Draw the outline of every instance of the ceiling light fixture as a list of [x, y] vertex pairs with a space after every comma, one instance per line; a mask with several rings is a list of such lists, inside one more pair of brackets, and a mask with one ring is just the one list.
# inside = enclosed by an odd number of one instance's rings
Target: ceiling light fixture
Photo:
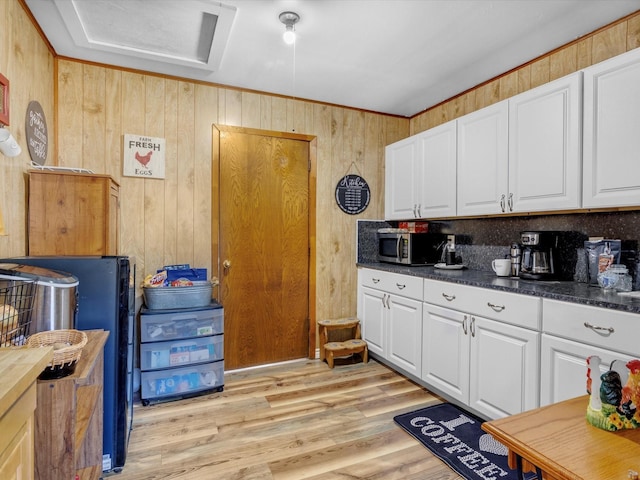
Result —
[[300, 16], [294, 12], [286, 11], [279, 14], [279, 19], [286, 27], [285, 31], [283, 35], [283, 39], [286, 44], [290, 45], [294, 44], [296, 39], [295, 28], [295, 24], [300, 20]]

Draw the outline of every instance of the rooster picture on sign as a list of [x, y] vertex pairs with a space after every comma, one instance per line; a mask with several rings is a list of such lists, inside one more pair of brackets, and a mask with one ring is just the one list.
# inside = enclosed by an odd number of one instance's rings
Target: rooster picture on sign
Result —
[[141, 163], [143, 167], [147, 167], [147, 165], [149, 162], [151, 158], [153, 151], [149, 151], [146, 155], [141, 155], [140, 153], [136, 152], [135, 151], [135, 156], [136, 160]]
[[165, 170], [165, 139], [145, 136], [124, 134], [123, 146], [123, 162], [124, 166], [123, 171], [123, 175], [145, 178], [164, 178]]

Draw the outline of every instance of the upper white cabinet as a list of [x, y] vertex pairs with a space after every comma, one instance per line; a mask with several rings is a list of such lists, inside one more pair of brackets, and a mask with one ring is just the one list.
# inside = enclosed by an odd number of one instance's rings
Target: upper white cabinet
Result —
[[418, 143], [416, 137], [412, 136], [387, 146], [385, 150], [385, 219], [390, 220], [403, 220], [416, 218], [418, 201], [418, 189], [420, 174], [418, 170]]
[[529, 212], [580, 208], [582, 183], [581, 174], [581, 128], [582, 106], [582, 72], [577, 72], [516, 96], [509, 100], [509, 190], [507, 200], [507, 210], [515, 212]]
[[583, 156], [584, 173], [583, 184], [583, 207], [610, 207], [636, 205], [640, 205], [640, 49], [636, 49], [595, 65], [584, 70], [584, 123]]
[[419, 163], [421, 167], [421, 191], [419, 195], [419, 213], [421, 218], [451, 217], [456, 215], [456, 122], [452, 121], [421, 133], [417, 137], [418, 143]]
[[457, 151], [458, 161], [457, 215], [491, 214], [504, 212], [507, 204], [508, 182], [508, 104], [506, 100], [466, 115], [458, 119]]
[[415, 218], [436, 218], [456, 215], [456, 122], [452, 121], [395, 143], [386, 147], [385, 219], [390, 220], [403, 220]]
[[543, 211], [581, 208], [581, 129], [582, 73], [578, 72], [541, 86], [458, 119], [458, 215], [469, 215]]

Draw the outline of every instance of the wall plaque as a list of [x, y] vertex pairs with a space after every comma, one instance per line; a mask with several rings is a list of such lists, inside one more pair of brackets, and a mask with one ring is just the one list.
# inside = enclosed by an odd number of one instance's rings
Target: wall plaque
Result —
[[338, 183], [335, 191], [336, 201], [341, 210], [347, 214], [354, 215], [361, 213], [366, 209], [370, 201], [370, 190], [367, 182], [360, 175], [345, 175]]
[[125, 134], [123, 141], [123, 175], [136, 177], [161, 179], [165, 179], [165, 146], [166, 142], [164, 138], [160, 138], [136, 135]]
[[25, 122], [26, 138], [29, 152], [32, 162], [42, 166], [46, 163], [48, 144], [48, 131], [45, 116], [42, 107], [38, 101], [31, 101], [28, 105]]

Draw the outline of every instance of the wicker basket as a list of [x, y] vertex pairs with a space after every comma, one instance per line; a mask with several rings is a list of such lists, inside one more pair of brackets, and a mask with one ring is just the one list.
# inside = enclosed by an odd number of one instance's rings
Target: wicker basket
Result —
[[34, 348], [50, 346], [54, 346], [53, 358], [48, 367], [51, 368], [62, 367], [74, 364], [80, 359], [83, 347], [87, 344], [87, 337], [86, 333], [78, 330], [65, 329], [60, 330], [44, 331], [31, 335], [27, 340], [26, 346], [29, 348]]

